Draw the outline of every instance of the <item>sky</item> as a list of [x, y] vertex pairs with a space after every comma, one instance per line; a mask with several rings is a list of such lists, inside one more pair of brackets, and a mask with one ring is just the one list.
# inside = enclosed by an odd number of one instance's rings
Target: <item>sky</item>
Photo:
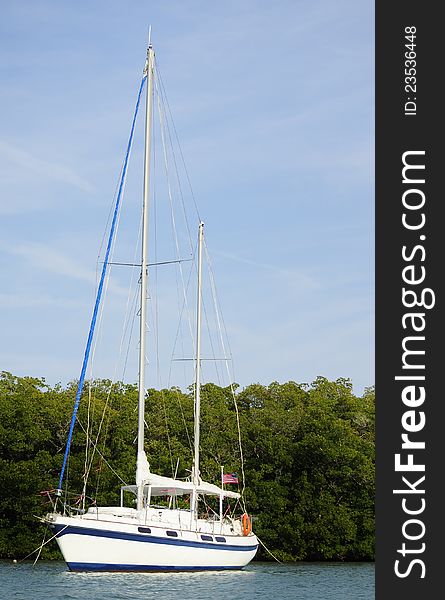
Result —
[[[357, 395], [374, 382], [374, 3], [369, 0], [262, 1], [256, 0], [218, 2], [186, 1], [9, 1], [0, 1], [0, 272], [0, 368], [19, 376], [44, 377], [49, 384], [66, 383], [79, 376], [94, 298], [98, 252], [120, 171], [145, 58], [148, 26], [152, 25], [152, 39], [199, 212], [203, 220], [232, 357], [234, 379], [241, 385], [289, 381], [312, 382], [317, 376], [350, 378]], [[141, 185], [136, 173], [142, 163], [142, 137], [136, 139], [125, 202], [131, 210], [139, 206]], [[136, 217], [122, 218], [123, 243], [116, 248], [116, 259], [131, 260]], [[120, 270], [109, 290], [111, 324], [118, 304], [127, 304], [126, 276]], [[115, 341], [105, 337], [105, 351], [96, 357], [94, 376], [111, 377]], [[158, 306], [171, 309], [177, 301], [167, 283]], [[138, 376], [131, 358], [125, 375], [132, 383]], [[153, 386], [168, 379], [165, 373]]]

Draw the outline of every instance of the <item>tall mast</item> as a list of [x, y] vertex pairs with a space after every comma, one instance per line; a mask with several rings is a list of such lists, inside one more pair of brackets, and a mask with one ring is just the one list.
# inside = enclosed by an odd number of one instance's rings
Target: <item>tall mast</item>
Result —
[[139, 370], [138, 423], [137, 469], [136, 480], [138, 486], [137, 509], [141, 509], [143, 505], [143, 479], [144, 467], [147, 463], [144, 448], [145, 382], [146, 344], [146, 328], [147, 286], [148, 275], [147, 271], [148, 235], [150, 172], [151, 142], [153, 81], [154, 52], [150, 43], [147, 50], [145, 70], [147, 78], [146, 112], [145, 117], [145, 147], [144, 170], [143, 199], [142, 233], [141, 284], [140, 311], [140, 327]]
[[204, 228], [204, 223], [200, 221], [198, 236], [198, 274], [197, 297], [196, 349], [195, 388], [194, 424], [194, 454], [193, 477], [193, 484], [198, 485], [200, 480], [199, 461], [200, 427], [200, 392], [201, 350], [201, 318], [202, 296], [202, 251]]

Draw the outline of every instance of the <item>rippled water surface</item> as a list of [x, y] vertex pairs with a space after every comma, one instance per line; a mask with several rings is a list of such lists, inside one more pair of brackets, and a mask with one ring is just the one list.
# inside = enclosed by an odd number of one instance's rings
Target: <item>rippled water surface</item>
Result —
[[170, 600], [186, 599], [201, 600], [253, 600], [258, 598], [312, 600], [370, 600], [374, 598], [374, 563], [299, 563], [295, 564], [251, 563], [244, 571], [222, 572], [121, 574], [115, 573], [70, 573], [63, 562], [41, 562], [34, 566], [30, 563], [14, 563], [0, 560], [0, 598], [41, 600], [45, 599], [66, 600], [76, 599], [101, 600], [141, 599]]

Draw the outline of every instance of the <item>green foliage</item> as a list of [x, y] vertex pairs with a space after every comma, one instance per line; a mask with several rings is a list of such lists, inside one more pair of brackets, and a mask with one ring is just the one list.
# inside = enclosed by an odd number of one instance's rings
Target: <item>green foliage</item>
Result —
[[[374, 390], [369, 387], [361, 398], [353, 395], [350, 380], [340, 379], [333, 382], [319, 376], [311, 385], [273, 382], [268, 386], [254, 384], [236, 392], [237, 414], [231, 387], [223, 388], [207, 382], [201, 389], [201, 473], [205, 479], [219, 483], [221, 464], [229, 472], [242, 473], [238, 438], [237, 415], [241, 425], [247, 508], [254, 518], [254, 529], [266, 546], [281, 560], [372, 560], [374, 555]], [[43, 379], [16, 377], [4, 371], [0, 381], [0, 558], [23, 557], [37, 547], [43, 538], [45, 528], [36, 518], [51, 510], [47, 497], [38, 492], [56, 488], [75, 394], [76, 381], [65, 388], [48, 386]], [[137, 430], [137, 386], [101, 380], [92, 382], [84, 391], [69, 460], [66, 489], [73, 492], [72, 503], [79, 502], [85, 470], [89, 472], [86, 495], [104, 506], [119, 502], [119, 478], [129, 484], [134, 480]], [[187, 477], [192, 461], [193, 415], [193, 387], [185, 393], [176, 388], [149, 391], [146, 406], [146, 449], [153, 471], [169, 476]], [[53, 544], [45, 546], [43, 556], [47, 558], [59, 556]], [[269, 555], [260, 550], [258, 557], [267, 560]]]

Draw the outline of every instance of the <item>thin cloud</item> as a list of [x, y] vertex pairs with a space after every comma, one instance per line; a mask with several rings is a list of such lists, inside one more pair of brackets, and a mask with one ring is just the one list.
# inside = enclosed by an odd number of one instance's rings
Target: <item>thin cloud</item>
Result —
[[16, 293], [10, 294], [4, 293], [0, 293], [0, 307], [7, 309], [11, 308], [15, 309], [19, 308], [34, 308], [55, 307], [59, 308], [62, 306], [66, 308], [73, 308], [80, 307], [84, 304], [80, 301], [69, 299], [63, 299], [49, 295], [36, 295], [34, 291], [33, 293], [24, 293], [20, 294]]
[[0, 157], [2, 162], [7, 161], [23, 170], [38, 174], [40, 178], [61, 182], [74, 187], [88, 193], [94, 192], [94, 186], [84, 178], [80, 176], [71, 169], [63, 165], [43, 160], [22, 149], [0, 140]]
[[312, 290], [319, 289], [321, 286], [319, 282], [302, 270], [292, 269], [255, 261], [251, 259], [230, 253], [221, 251], [213, 253], [216, 255], [240, 263], [245, 264], [269, 271], [280, 277], [283, 277], [289, 280], [298, 280], [299, 289]]
[[[96, 273], [80, 264], [71, 258], [64, 255], [53, 247], [38, 243], [28, 243], [5, 249], [11, 254], [21, 257], [30, 263], [35, 267], [59, 275], [93, 284], [97, 284], [97, 278]], [[110, 281], [108, 287], [110, 291], [119, 295], [126, 296], [129, 290], [114, 282]]]

